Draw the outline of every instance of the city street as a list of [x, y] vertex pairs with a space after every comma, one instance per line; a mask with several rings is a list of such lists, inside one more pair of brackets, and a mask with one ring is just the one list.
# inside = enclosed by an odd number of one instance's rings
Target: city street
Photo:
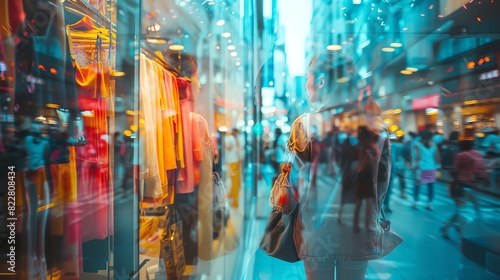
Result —
[[[385, 279], [406, 279], [410, 280], [429, 279], [500, 279], [461, 254], [461, 245], [459, 233], [453, 229], [449, 230], [450, 239], [445, 239], [441, 236], [440, 228], [443, 224], [454, 212], [454, 202], [449, 198], [446, 183], [438, 182], [435, 186], [435, 192], [434, 211], [424, 209], [427, 191], [425, 187], [421, 191], [421, 206], [416, 209], [412, 208], [413, 202], [411, 198], [403, 199], [399, 197], [399, 186], [396, 182], [391, 202], [393, 212], [387, 215], [393, 227], [404, 239], [403, 244], [387, 257], [370, 262], [366, 279], [372, 280]], [[246, 268], [243, 279], [305, 279], [305, 274], [302, 262], [290, 264], [267, 256], [263, 251], [255, 249], [253, 255], [248, 255], [245, 259]], [[485, 195], [478, 194], [482, 217], [481, 222], [477, 222], [471, 205], [467, 205], [463, 212], [462, 229], [464, 235], [473, 234], [480, 234], [488, 231], [497, 237], [500, 233], [498, 226], [500, 207], [500, 201]], [[258, 248], [259, 237], [262, 233], [266, 219], [252, 220], [248, 230], [253, 238], [248, 245], [250, 249]], [[321, 177], [321, 184], [320, 188], [325, 189], [334, 185], [333, 179], [326, 177]], [[267, 196], [261, 188], [257, 205], [267, 205]], [[270, 209], [268, 205], [265, 210], [260, 210], [265, 217]], [[412, 194], [412, 188], [409, 188], [409, 194]], [[466, 229], [473, 227], [472, 231]]]

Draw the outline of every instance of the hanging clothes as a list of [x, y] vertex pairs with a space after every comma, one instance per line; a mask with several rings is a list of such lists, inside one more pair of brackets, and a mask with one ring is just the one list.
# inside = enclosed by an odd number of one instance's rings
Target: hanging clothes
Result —
[[109, 151], [108, 133], [106, 111], [106, 103], [104, 99], [100, 98], [89, 98], [79, 97], [80, 110], [87, 112], [84, 115], [84, 129], [88, 142], [86, 146], [77, 146], [78, 197], [78, 203], [82, 214], [81, 221], [81, 237], [83, 242], [94, 239], [103, 239], [108, 236], [113, 234], [113, 217], [112, 213], [113, 205], [113, 188], [108, 161]]
[[140, 109], [141, 115], [140, 117], [143, 121], [144, 126], [141, 132], [144, 139], [143, 145], [141, 147], [139, 153], [144, 156], [144, 180], [145, 184], [144, 195], [145, 198], [151, 198], [156, 201], [162, 198], [163, 194], [160, 177], [160, 171], [158, 163], [158, 149], [156, 125], [156, 95], [154, 88], [154, 84], [150, 82], [150, 78], [154, 73], [152, 69], [153, 67], [152, 62], [141, 53], [140, 62]]

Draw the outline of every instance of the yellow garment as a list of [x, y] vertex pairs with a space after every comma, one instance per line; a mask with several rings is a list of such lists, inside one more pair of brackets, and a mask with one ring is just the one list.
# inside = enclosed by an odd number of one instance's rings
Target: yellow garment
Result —
[[69, 163], [61, 164], [52, 164], [50, 168], [53, 180], [53, 193], [50, 200], [55, 204], [51, 211], [50, 222], [50, 234], [60, 236], [64, 234], [64, 210], [68, 203], [75, 203], [77, 200], [77, 182], [76, 159], [75, 147], [69, 147]]
[[11, 30], [9, 20], [9, 9], [8, 0], [0, 0], [0, 34], [3, 39], [7, 39], [11, 37]]
[[152, 89], [150, 92], [151, 97], [154, 98], [153, 102], [154, 120], [155, 130], [156, 128], [155, 136], [156, 134], [157, 151], [156, 158], [157, 158], [160, 181], [162, 189], [162, 200], [167, 192], [167, 178], [164, 160], [164, 139], [165, 137], [163, 128], [162, 113], [162, 109], [164, 106], [163, 101], [161, 97], [162, 90], [162, 86], [159, 84], [163, 81], [162, 68], [156, 62], [150, 61], [152, 69], [151, 70], [150, 82]]
[[174, 96], [171, 92], [175, 89], [173, 88], [171, 75], [167, 72], [162, 70], [162, 81], [161, 92], [160, 96], [162, 100], [162, 118], [164, 133], [164, 153], [165, 169], [168, 170], [176, 169], [177, 167], [176, 148], [174, 144], [176, 132], [175, 131], [175, 125], [173, 117], [179, 114], [175, 107], [175, 103]]
[[140, 91], [139, 95], [140, 99], [140, 109], [141, 119], [143, 119], [144, 126], [142, 129], [142, 137], [143, 141], [140, 150], [139, 154], [143, 156], [143, 161], [144, 165], [140, 167], [144, 172], [145, 187], [144, 190], [144, 198], [156, 199], [162, 199], [164, 195], [160, 178], [160, 171], [158, 161], [158, 146], [156, 132], [156, 107], [155, 88], [152, 82], [155, 76], [152, 61], [148, 59], [145, 55], [141, 54], [140, 57]]
[[240, 162], [229, 162], [228, 164], [227, 162], [228, 168], [228, 173], [230, 180], [230, 191], [227, 197], [231, 200], [231, 204], [233, 208], [237, 208], [239, 205], [239, 195], [241, 187], [241, 169]]

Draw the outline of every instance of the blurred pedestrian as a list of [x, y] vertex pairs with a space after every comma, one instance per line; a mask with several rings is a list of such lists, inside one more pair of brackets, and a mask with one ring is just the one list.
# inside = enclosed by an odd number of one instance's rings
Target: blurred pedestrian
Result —
[[460, 230], [458, 223], [460, 215], [460, 210], [465, 206], [467, 202], [472, 202], [477, 218], [481, 217], [478, 201], [474, 193], [474, 189], [475, 185], [484, 184], [488, 176], [486, 169], [487, 168], [482, 154], [473, 149], [474, 138], [462, 138], [459, 143], [460, 153], [457, 154], [454, 161], [455, 175], [453, 182], [450, 185], [449, 193], [456, 206], [454, 214], [450, 218], [441, 229], [441, 232], [444, 238], [449, 238], [448, 233], [448, 229], [454, 226], [459, 232]]
[[239, 195], [241, 187], [241, 169], [239, 164], [240, 160], [240, 150], [238, 147], [238, 142], [235, 136], [231, 132], [227, 132], [224, 138], [224, 161], [226, 165], [227, 169], [227, 173], [229, 177], [230, 186], [230, 190], [228, 196], [231, 202], [231, 207], [235, 208], [239, 208]]
[[416, 142], [414, 148], [415, 156], [414, 160], [416, 169], [416, 182], [414, 192], [414, 201], [413, 208], [417, 208], [419, 199], [421, 185], [427, 185], [428, 191], [428, 201], [425, 208], [429, 210], [434, 210], [432, 205], [434, 194], [434, 184], [436, 181], [436, 172], [438, 167], [440, 167], [440, 158], [436, 144], [432, 140], [432, 132], [425, 130], [420, 133], [420, 140]]

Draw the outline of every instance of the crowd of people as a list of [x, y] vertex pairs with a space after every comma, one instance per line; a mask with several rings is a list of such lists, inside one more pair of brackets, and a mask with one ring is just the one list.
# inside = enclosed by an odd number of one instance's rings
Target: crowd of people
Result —
[[[391, 177], [386, 196], [383, 203], [383, 208], [386, 213], [392, 212], [391, 201], [393, 191], [398, 187], [400, 199], [412, 199], [412, 207], [416, 209], [422, 206], [420, 191], [423, 186], [427, 188], [426, 200], [424, 208], [433, 211], [434, 192], [435, 184], [439, 177], [443, 177], [443, 182], [448, 184], [450, 198], [454, 201], [456, 208], [455, 212], [440, 230], [444, 238], [449, 238], [448, 229], [453, 227], [459, 230], [458, 222], [460, 211], [467, 203], [471, 203], [478, 217], [482, 217], [476, 196], [477, 190], [488, 188], [495, 190], [500, 186], [498, 181], [499, 177], [500, 154], [496, 152], [496, 146], [497, 130], [489, 129], [482, 140], [472, 135], [464, 136], [457, 131], [451, 132], [448, 138], [437, 132], [433, 125], [428, 125], [420, 133], [409, 132], [402, 136], [391, 140]], [[334, 177], [338, 174], [346, 175], [354, 147], [360, 146], [360, 136], [358, 131], [333, 127], [321, 140], [326, 152], [322, 153], [321, 157], [327, 157], [331, 160], [320, 160], [324, 165], [324, 173]], [[286, 139], [280, 129], [276, 129], [275, 138], [272, 145], [265, 145], [268, 151], [265, 162], [271, 164], [276, 176], [280, 173], [280, 166], [283, 162], [284, 158]]]

